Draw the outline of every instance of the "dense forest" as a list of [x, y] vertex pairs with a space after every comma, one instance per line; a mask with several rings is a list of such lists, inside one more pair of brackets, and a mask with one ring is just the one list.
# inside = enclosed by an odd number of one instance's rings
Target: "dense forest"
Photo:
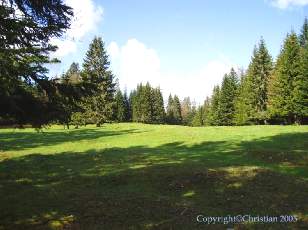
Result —
[[306, 19], [299, 35], [292, 31], [287, 35], [283, 42], [280, 53], [275, 61], [270, 54], [262, 37], [254, 49], [248, 69], [239, 71], [232, 68], [230, 73], [226, 73], [220, 85], [215, 86], [211, 97], [205, 99], [203, 105], [196, 106], [188, 96], [181, 101], [177, 95], [170, 95], [165, 104], [160, 87], [155, 88], [148, 83], [137, 85], [135, 90], [128, 93], [121, 90], [116, 78], [110, 69], [110, 64], [104, 42], [101, 37], [95, 37], [90, 44], [81, 68], [78, 63], [73, 62], [68, 70], [59, 77], [48, 78], [46, 64], [60, 62], [56, 59], [50, 59], [50, 53], [58, 49], [50, 43], [51, 38], [62, 36], [65, 30], [69, 28], [73, 13], [71, 8], [65, 5], [59, 0], [51, 4], [41, 4], [36, 1], [11, 0], [13, 1], [3, 1], [0, 7], [1, 16], [0, 21], [0, 109], [0, 125], [17, 125], [21, 127], [27, 124], [37, 127], [53, 123], [64, 124], [68, 129], [70, 125], [78, 126], [92, 124], [99, 126], [106, 122], [138, 122], [158, 124], [169, 124], [188, 125], [192, 126], [270, 124], [308, 124], [308, 20]]

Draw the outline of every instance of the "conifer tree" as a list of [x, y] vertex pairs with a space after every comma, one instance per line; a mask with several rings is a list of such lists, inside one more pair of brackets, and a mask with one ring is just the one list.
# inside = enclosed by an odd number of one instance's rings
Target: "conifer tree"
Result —
[[138, 122], [138, 112], [137, 110], [138, 108], [137, 103], [138, 105], [137, 99], [138, 101], [137, 94], [137, 90], [139, 86], [140, 85], [137, 85], [137, 89], [131, 91], [130, 94], [129, 98], [130, 110], [131, 118], [133, 122]]
[[124, 107], [125, 121], [131, 121], [132, 117], [131, 119], [131, 105], [130, 100], [127, 95], [127, 90], [125, 89], [123, 97], [124, 101]]
[[299, 40], [301, 47], [305, 47], [306, 43], [307, 45], [308, 39], [308, 19], [306, 18], [305, 18], [303, 26], [301, 32], [299, 36]]
[[266, 117], [268, 94], [268, 84], [270, 76], [273, 66], [271, 57], [266, 47], [265, 42], [262, 37], [257, 47], [254, 48], [253, 54], [247, 72], [245, 79], [241, 83], [244, 85], [241, 85], [239, 93], [239, 101], [237, 101], [237, 107], [240, 111], [235, 112], [240, 114], [237, 116], [238, 122], [242, 119], [241, 123], [246, 123], [249, 121], [256, 123], [266, 123]]
[[167, 109], [166, 115], [167, 123], [171, 124], [175, 124], [174, 109], [174, 101], [172, 95], [170, 94], [168, 98]]
[[224, 76], [221, 88], [219, 105], [219, 125], [232, 125], [234, 121], [235, 111], [235, 100], [237, 95], [238, 81], [237, 75], [234, 69], [232, 67], [230, 74]]
[[296, 107], [298, 103], [298, 94], [294, 91], [294, 87], [300, 88], [303, 87], [298, 85], [302, 78], [300, 77], [301, 73], [301, 68], [300, 49], [300, 45], [297, 36], [294, 32], [289, 33], [285, 40], [281, 51], [278, 57], [275, 69], [271, 77], [269, 87], [269, 102], [268, 100], [269, 113], [272, 119], [280, 120], [286, 123], [293, 123], [297, 119], [296, 115], [298, 112]]
[[192, 125], [193, 126], [197, 127], [202, 126], [204, 126], [204, 108], [203, 106], [199, 106], [197, 109], [197, 110], [193, 118]]
[[146, 123], [152, 123], [153, 115], [153, 104], [152, 89], [149, 83], [147, 82], [145, 86], [141, 87], [141, 99], [140, 97], [141, 114], [140, 121]]
[[252, 108], [252, 104], [253, 98], [251, 98], [251, 82], [247, 75], [242, 75], [238, 89], [238, 96], [236, 97], [235, 106], [235, 111], [234, 124], [239, 125], [243, 125], [250, 124], [253, 110]]
[[211, 104], [211, 100], [208, 96], [204, 102], [203, 107], [203, 125], [205, 126], [209, 126], [210, 124], [210, 112]]
[[[49, 55], [58, 48], [50, 43], [52, 39], [61, 37], [65, 30], [69, 28], [73, 13], [73, 9], [68, 6], [61, 0], [43, 0], [39, 1], [31, 0], [2, 0], [0, 4], [0, 91], [0, 117], [11, 120], [21, 125], [26, 123], [31, 124], [36, 127], [40, 127], [48, 122], [58, 120], [63, 104], [59, 98], [59, 94], [63, 95], [64, 86], [58, 87], [58, 82], [49, 79], [47, 75], [48, 71], [46, 64], [59, 62], [59, 60], [49, 58]], [[67, 98], [73, 95], [65, 95]]]
[[153, 111], [153, 123], [160, 123], [158, 124], [164, 123], [165, 119], [164, 101], [163, 98], [160, 88], [154, 88], [156, 89], [152, 89], [153, 107], [152, 105]]
[[220, 124], [220, 122], [219, 118], [221, 117], [220, 114], [220, 88], [218, 85], [214, 87], [213, 92], [211, 99], [211, 103], [209, 109], [209, 123], [210, 125], [214, 125], [216, 126]]
[[174, 95], [173, 101], [174, 105], [173, 103], [173, 108], [174, 112], [173, 112], [175, 124], [181, 124], [182, 120], [181, 111], [181, 106], [180, 101], [177, 95]]
[[181, 103], [181, 107], [182, 123], [185, 125], [191, 125], [192, 121], [192, 104], [190, 98], [191, 97], [185, 97]]
[[115, 99], [114, 114], [114, 118], [117, 122], [121, 122], [125, 121], [125, 103], [123, 95], [120, 89], [118, 88], [115, 95]]
[[108, 60], [108, 56], [105, 49], [103, 41], [101, 37], [95, 37], [91, 43], [85, 57], [83, 65], [83, 71], [82, 75], [84, 81], [89, 82], [95, 85], [94, 91], [95, 91], [94, 95], [90, 97], [86, 98], [85, 109], [87, 113], [89, 119], [90, 119], [98, 126], [112, 119], [113, 108], [114, 104], [114, 96], [115, 86], [114, 79], [113, 75], [109, 69], [110, 64]]

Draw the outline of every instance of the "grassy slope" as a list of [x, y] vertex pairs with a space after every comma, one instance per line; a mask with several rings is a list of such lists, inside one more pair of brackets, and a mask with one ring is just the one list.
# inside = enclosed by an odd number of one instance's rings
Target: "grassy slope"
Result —
[[[264, 226], [254, 225], [236, 225], [237, 229], [274, 228], [305, 228], [308, 224], [308, 126], [260, 126], [238, 127], [215, 127], [197, 128], [174, 126], [131, 124], [113, 124], [98, 128], [91, 127], [74, 130], [64, 130], [60, 127], [54, 127], [39, 134], [30, 129], [22, 130], [0, 130], [0, 229], [175, 229], [205, 229], [204, 224], [197, 224], [195, 218], [199, 213], [209, 216], [246, 214], [265, 215], [297, 214], [300, 220], [294, 224], [272, 224]], [[213, 225], [213, 229], [226, 229], [227, 226]]]

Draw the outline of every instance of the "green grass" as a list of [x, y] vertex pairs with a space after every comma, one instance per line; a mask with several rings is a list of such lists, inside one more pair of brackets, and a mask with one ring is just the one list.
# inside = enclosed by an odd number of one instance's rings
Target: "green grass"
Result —
[[[58, 125], [39, 133], [31, 129], [18, 130], [6, 129], [0, 130], [0, 229], [113, 229], [225, 229], [229, 226], [239, 229], [307, 229], [308, 225], [308, 126], [258, 126], [236, 127], [206, 127], [198, 128], [175, 126], [132, 124], [108, 124], [100, 128], [90, 127], [68, 130], [64, 130]], [[275, 216], [286, 215], [298, 215], [297, 223], [281, 224], [208, 225], [197, 223], [196, 218], [199, 213], [208, 216], [220, 216], [246, 214]]]

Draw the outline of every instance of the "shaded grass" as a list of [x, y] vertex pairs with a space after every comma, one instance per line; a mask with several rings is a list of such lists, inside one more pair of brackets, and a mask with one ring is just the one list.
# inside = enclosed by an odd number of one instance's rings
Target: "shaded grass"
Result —
[[[116, 124], [98, 128], [88, 128], [76, 130], [62, 130], [58, 127], [45, 131], [42, 135], [31, 130], [0, 130], [0, 157], [0, 229], [205, 229], [224, 229], [228, 226], [238, 229], [305, 229], [308, 225], [308, 127], [272, 126], [194, 128], [174, 126], [157, 126], [133, 124]], [[213, 216], [246, 214], [257, 215], [298, 215], [299, 219], [296, 223], [282, 224], [217, 225], [207, 226], [195, 222], [198, 214]]]

